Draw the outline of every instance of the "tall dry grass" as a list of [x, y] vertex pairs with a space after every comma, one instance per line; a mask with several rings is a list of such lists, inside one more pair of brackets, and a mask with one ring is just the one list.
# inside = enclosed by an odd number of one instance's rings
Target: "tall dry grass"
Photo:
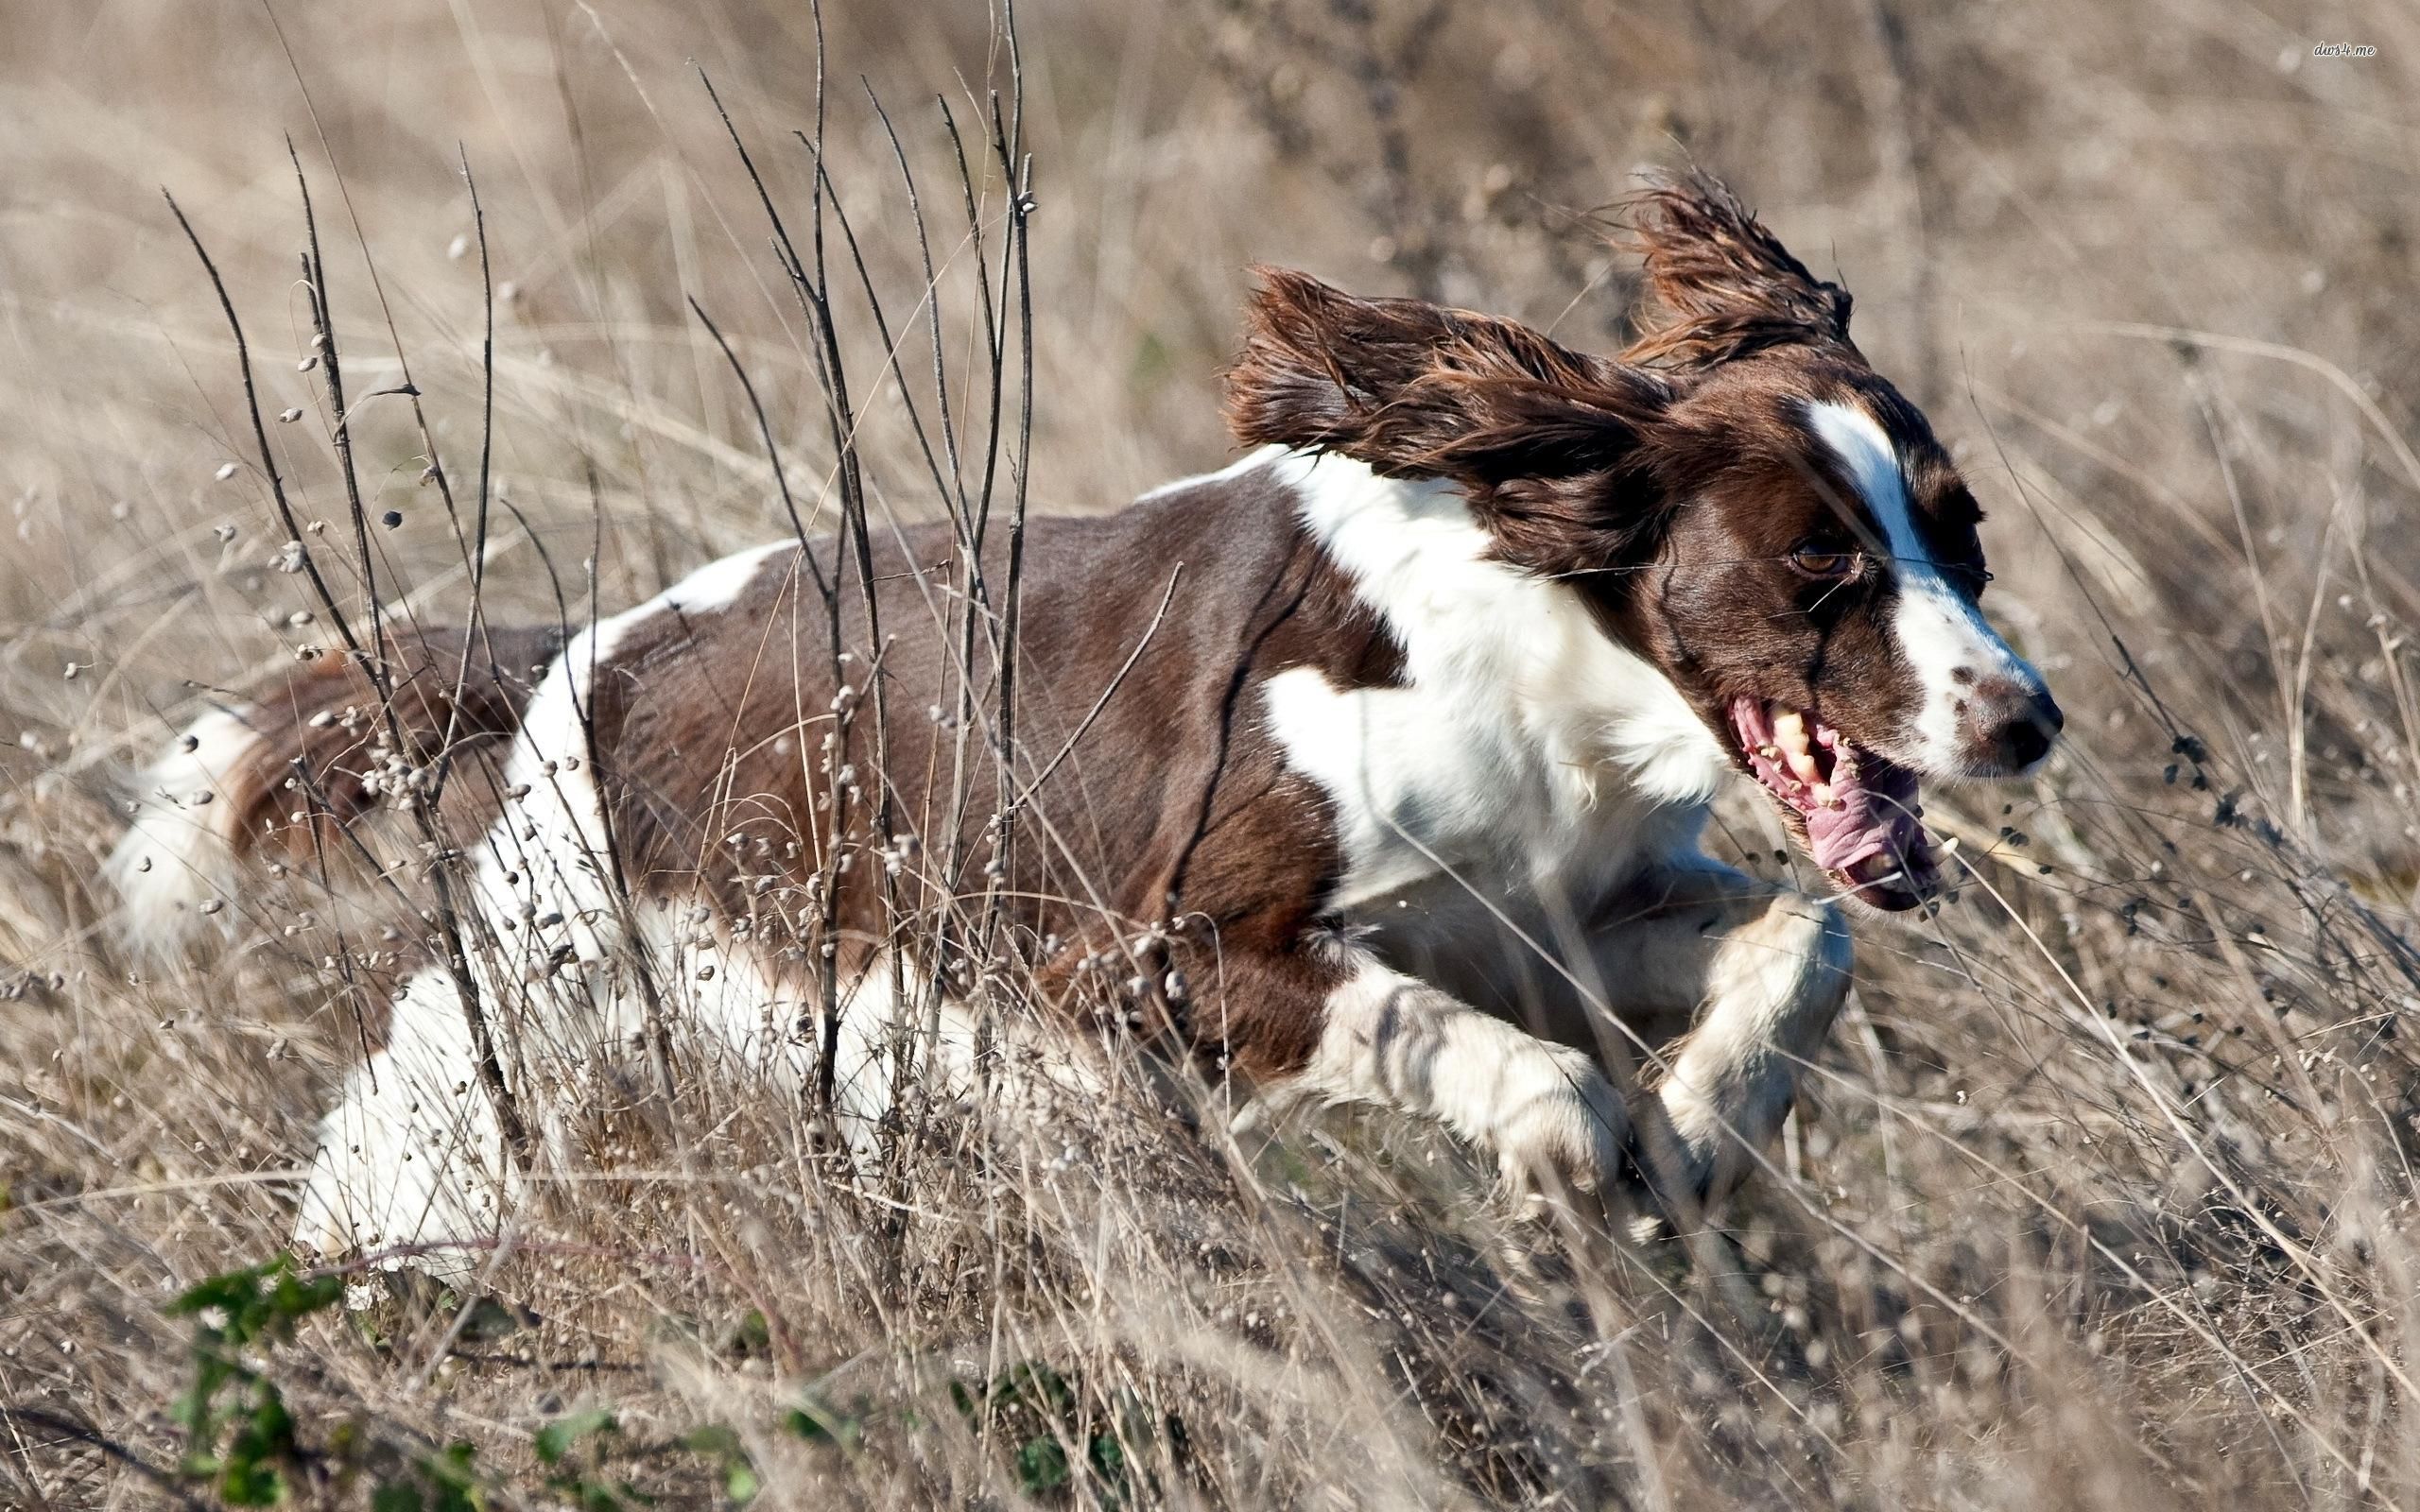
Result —
[[[488, 1504], [544, 1504], [579, 1477], [707, 1503], [743, 1450], [769, 1504], [967, 1504], [2325, 1506], [2420, 1502], [2413, 1401], [2416, 837], [2414, 232], [2418, 22], [2380, 4], [2307, 36], [2263, 11], [2145, 4], [1439, 7], [1297, 0], [1138, 8], [1064, 0], [1023, 12], [1027, 141], [1037, 160], [1031, 496], [1038, 509], [1097, 509], [1224, 457], [1214, 388], [1249, 260], [1488, 306], [1611, 346], [1634, 285], [1587, 223], [1637, 163], [1691, 157], [1734, 178], [1789, 242], [1858, 292], [1861, 344], [1934, 415], [1991, 510], [1992, 610], [2050, 675], [2071, 719], [2065, 751], [2030, 785], [1928, 799], [1976, 877], [1940, 919], [1862, 926], [1860, 987], [1771, 1170], [1719, 1214], [1719, 1243], [1565, 1257], [1495, 1209], [1457, 1153], [1392, 1123], [1332, 1124], [1246, 1152], [1114, 1105], [1024, 1134], [947, 1124], [873, 1188], [820, 1160], [788, 1103], [723, 1082], [600, 1102], [577, 1127], [585, 1154], [458, 1293], [398, 1284], [246, 1353], [295, 1415], [297, 1500], [348, 1505], [464, 1441]], [[139, 758], [221, 687], [332, 637], [299, 578], [281, 572], [223, 320], [158, 187], [187, 210], [248, 321], [282, 465], [341, 563], [351, 529], [311, 342], [289, 135], [311, 179], [351, 386], [420, 389], [363, 404], [351, 423], [380, 580], [436, 618], [460, 618], [471, 575], [425, 472], [432, 444], [458, 485], [483, 440], [482, 285], [461, 160], [478, 176], [497, 300], [489, 614], [553, 618], [556, 578], [612, 608], [787, 524], [748, 395], [688, 301], [711, 317], [763, 402], [799, 499], [830, 509], [834, 462], [812, 338], [691, 59], [712, 76], [780, 204], [806, 201], [814, 46], [804, 7], [594, 0], [267, 7], [9, 6], [1, 455], [12, 534], [0, 576], [0, 1500], [42, 1508], [208, 1500], [169, 1409], [195, 1376], [194, 1320], [164, 1307], [190, 1284], [277, 1253], [313, 1124], [356, 1044], [339, 943], [375, 934], [375, 896], [292, 880], [242, 894], [236, 944], [199, 966], [154, 969], [116, 951], [94, 880]], [[931, 392], [919, 261], [892, 147], [858, 76], [893, 115], [936, 232], [942, 347], [964, 382], [979, 316], [934, 96], [973, 121], [1007, 65], [993, 15], [832, 3], [829, 163], [902, 338], [900, 382], [860, 388], [870, 521], [937, 512], [901, 396]], [[1725, 810], [1724, 844], [1770, 870], [1772, 827], [1751, 801]], [[845, 277], [839, 317], [859, 375], [888, 356]], [[589, 1406], [618, 1420], [542, 1463]], [[2313, 59], [2316, 41], [2369, 43], [2373, 59]]]

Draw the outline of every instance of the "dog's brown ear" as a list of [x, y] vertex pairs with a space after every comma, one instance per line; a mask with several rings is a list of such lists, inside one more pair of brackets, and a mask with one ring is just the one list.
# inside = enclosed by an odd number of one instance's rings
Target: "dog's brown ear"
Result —
[[1519, 478], [1556, 477], [1620, 469], [1673, 396], [1666, 380], [1641, 369], [1571, 351], [1516, 322], [1413, 300], [1355, 298], [1301, 272], [1264, 267], [1248, 311], [1244, 348], [1227, 377], [1226, 415], [1241, 441], [1341, 453], [1393, 477], [1450, 477], [1480, 490]]
[[1655, 179], [1628, 203], [1628, 221], [1642, 253], [1654, 301], [1640, 325], [1641, 337], [1623, 356], [1685, 368], [1708, 366], [1782, 344], [1850, 346], [1851, 295], [1839, 285], [1815, 278], [1722, 182], [1694, 171], [1685, 176]]

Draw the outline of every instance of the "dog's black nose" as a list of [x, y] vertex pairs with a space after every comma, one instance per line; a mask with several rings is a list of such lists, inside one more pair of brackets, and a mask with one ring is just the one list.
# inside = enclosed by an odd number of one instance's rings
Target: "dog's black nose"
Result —
[[2039, 689], [2013, 702], [2014, 712], [1992, 731], [1990, 739], [1996, 764], [2011, 774], [2028, 769], [2048, 755], [2064, 725], [2064, 714], [2047, 692]]

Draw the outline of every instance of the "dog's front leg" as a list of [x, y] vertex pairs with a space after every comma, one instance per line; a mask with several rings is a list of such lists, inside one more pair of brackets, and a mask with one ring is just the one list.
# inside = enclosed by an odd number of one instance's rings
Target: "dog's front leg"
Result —
[[1601, 912], [1590, 934], [1590, 954], [1614, 1011], [1691, 1015], [1691, 1028], [1666, 1049], [1644, 1079], [1660, 1099], [1675, 1139], [1678, 1171], [1646, 1173], [1651, 1178], [1677, 1182], [1707, 1199], [1735, 1186], [1776, 1131], [1792, 1103], [1798, 1074], [1824, 1040], [1852, 982], [1852, 942], [1841, 911], [1832, 903], [1709, 863], [1661, 868]]
[[[1391, 969], [1360, 946], [1331, 942], [1270, 957], [1230, 952], [1217, 967], [1235, 1014], [1202, 1014], [1203, 1027], [1220, 1026], [1214, 1047], [1253, 1070], [1266, 1104], [1280, 1108], [1302, 1101], [1378, 1106], [1437, 1122], [1495, 1158], [1509, 1186], [1529, 1192], [1559, 1185], [1582, 1193], [1608, 1193], [1623, 1171], [1630, 1130], [1626, 1110], [1594, 1057], [1584, 1051], [1541, 1040], [1424, 981]], [[1285, 1061], [1269, 1064], [1282, 1045]]]

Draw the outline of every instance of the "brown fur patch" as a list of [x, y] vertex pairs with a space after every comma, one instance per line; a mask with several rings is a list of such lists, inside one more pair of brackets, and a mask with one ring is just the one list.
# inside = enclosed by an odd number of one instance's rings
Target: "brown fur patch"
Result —
[[326, 653], [285, 679], [254, 689], [248, 721], [259, 742], [224, 782], [222, 797], [236, 807], [234, 839], [239, 854], [275, 834], [299, 855], [311, 845], [311, 827], [291, 823], [291, 814], [304, 812], [321, 824], [352, 820], [377, 801], [373, 787], [396, 730], [406, 742], [402, 757], [417, 767], [443, 759], [451, 766], [479, 744], [512, 733], [536, 680], [563, 642], [555, 627], [483, 627], [464, 659], [471, 633], [460, 627], [390, 624], [382, 627], [379, 667], [393, 696], [384, 707], [373, 679], [345, 653]]

